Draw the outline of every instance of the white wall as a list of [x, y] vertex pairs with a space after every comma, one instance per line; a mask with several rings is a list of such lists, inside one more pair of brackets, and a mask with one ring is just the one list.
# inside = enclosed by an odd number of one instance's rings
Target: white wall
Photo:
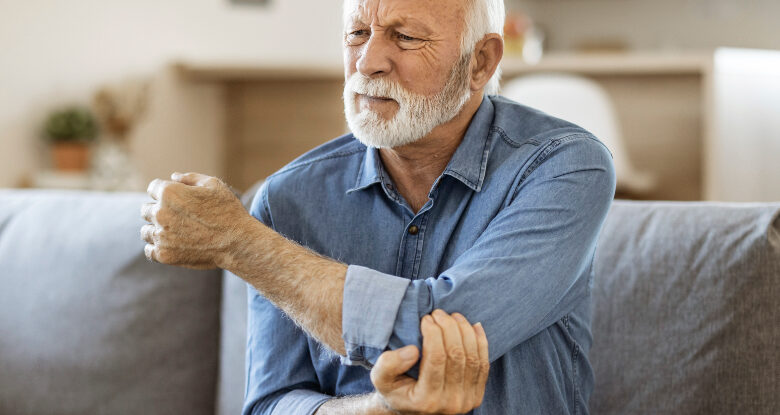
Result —
[[[340, 62], [341, 0], [272, 0], [270, 7], [237, 6], [223, 0], [0, 0], [0, 187], [14, 186], [48, 162], [39, 134], [40, 125], [47, 112], [58, 106], [74, 102], [88, 103], [97, 85], [135, 75], [153, 75], [155, 94], [149, 116], [136, 133], [134, 148], [145, 177], [162, 175], [173, 170], [198, 170], [218, 175], [222, 167], [212, 157], [205, 159], [199, 155], [220, 150], [215, 142], [221, 127], [218, 111], [218, 90], [212, 86], [190, 86], [186, 92], [176, 88], [175, 81], [165, 66], [174, 60], [211, 61]], [[182, 148], [179, 133], [192, 134], [197, 135], [186, 139], [190, 146]], [[163, 149], [155, 155], [150, 147], [155, 143]]]
[[508, 8], [525, 10], [548, 32], [547, 47], [557, 50], [572, 50], [584, 41], [595, 40], [621, 40], [633, 49], [709, 49], [723, 46], [774, 49], [780, 49], [780, 1], [776, 0], [507, 0]]
[[710, 128], [712, 134], [705, 146], [705, 197], [710, 200], [743, 201], [780, 201], [780, 164], [777, 159], [780, 154], [780, 73], [780, 51], [751, 50], [747, 49], [719, 49], [714, 57], [712, 110], [713, 114]]
[[[164, 66], [174, 60], [207, 61], [340, 62], [340, 0], [271, 0], [271, 7], [235, 6], [227, 0], [0, 0], [0, 187], [14, 186], [48, 162], [45, 146], [39, 141], [39, 126], [49, 110], [70, 102], [88, 102], [96, 86], [132, 75], [153, 75], [155, 93], [149, 116], [136, 132], [133, 147], [145, 178], [165, 175], [172, 170], [196, 170], [219, 175], [222, 167], [213, 154], [220, 151], [215, 139], [222, 129], [218, 88], [207, 85], [179, 85]], [[524, 6], [548, 30], [550, 46], [555, 49], [570, 49], [587, 38], [620, 38], [638, 49], [698, 49], [724, 45], [780, 49], [779, 0], [506, 0], [510, 7]], [[154, 144], [161, 148], [155, 154], [148, 148]], [[182, 147], [182, 140], [192, 145]]]

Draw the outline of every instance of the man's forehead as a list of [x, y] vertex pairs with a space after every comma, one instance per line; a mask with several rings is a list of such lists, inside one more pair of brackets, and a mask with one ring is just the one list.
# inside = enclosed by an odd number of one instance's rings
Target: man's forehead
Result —
[[375, 18], [382, 24], [411, 23], [415, 24], [434, 25], [444, 23], [451, 23], [448, 21], [458, 18], [462, 15], [465, 0], [344, 0], [344, 16], [346, 22], [360, 21], [367, 24]]

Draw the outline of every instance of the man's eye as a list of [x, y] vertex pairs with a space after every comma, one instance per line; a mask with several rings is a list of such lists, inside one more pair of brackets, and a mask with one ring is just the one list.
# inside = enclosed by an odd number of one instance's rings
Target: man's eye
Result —
[[356, 30], [348, 33], [346, 37], [347, 43], [352, 44], [358, 44], [363, 42], [368, 34], [368, 30]]
[[398, 38], [403, 41], [414, 41], [419, 39], [400, 33], [398, 33]]
[[366, 36], [368, 33], [368, 31], [364, 29], [359, 29], [361, 30], [356, 30], [349, 33], [348, 36], [350, 38], [360, 38]]

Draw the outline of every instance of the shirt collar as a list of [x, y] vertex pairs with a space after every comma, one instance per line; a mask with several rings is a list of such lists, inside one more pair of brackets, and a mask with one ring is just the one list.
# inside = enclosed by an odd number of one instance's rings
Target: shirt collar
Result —
[[384, 169], [381, 163], [380, 156], [377, 149], [372, 147], [367, 147], [364, 156], [363, 161], [359, 169], [355, 186], [347, 190], [348, 193], [364, 189], [376, 183], [381, 183]]
[[482, 103], [473, 117], [461, 143], [456, 150], [443, 173], [457, 179], [476, 192], [481, 190], [485, 175], [489, 152], [490, 131], [494, 116], [494, 106], [487, 96], [483, 96]]
[[[481, 104], [471, 121], [462, 141], [456, 150], [442, 175], [448, 175], [460, 181], [468, 187], [477, 192], [481, 191], [485, 175], [489, 151], [489, 134], [494, 115], [494, 105], [485, 95]], [[363, 161], [358, 172], [355, 186], [347, 190], [348, 193], [364, 189], [376, 183], [380, 183], [386, 174], [377, 148], [367, 147]]]

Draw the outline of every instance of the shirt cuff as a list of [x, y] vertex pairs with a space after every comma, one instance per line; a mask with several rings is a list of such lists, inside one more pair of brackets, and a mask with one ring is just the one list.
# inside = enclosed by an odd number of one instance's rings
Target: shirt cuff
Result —
[[370, 369], [381, 354], [387, 347], [392, 334], [399, 308], [409, 285], [409, 280], [379, 272], [365, 267], [350, 265], [347, 270], [343, 296], [342, 315], [342, 336], [345, 342], [346, 356], [341, 358], [342, 364], [363, 366]]
[[285, 415], [292, 414], [311, 415], [325, 402], [334, 397], [314, 391], [305, 389], [296, 389], [287, 393], [278, 401], [273, 410], [272, 415]]

